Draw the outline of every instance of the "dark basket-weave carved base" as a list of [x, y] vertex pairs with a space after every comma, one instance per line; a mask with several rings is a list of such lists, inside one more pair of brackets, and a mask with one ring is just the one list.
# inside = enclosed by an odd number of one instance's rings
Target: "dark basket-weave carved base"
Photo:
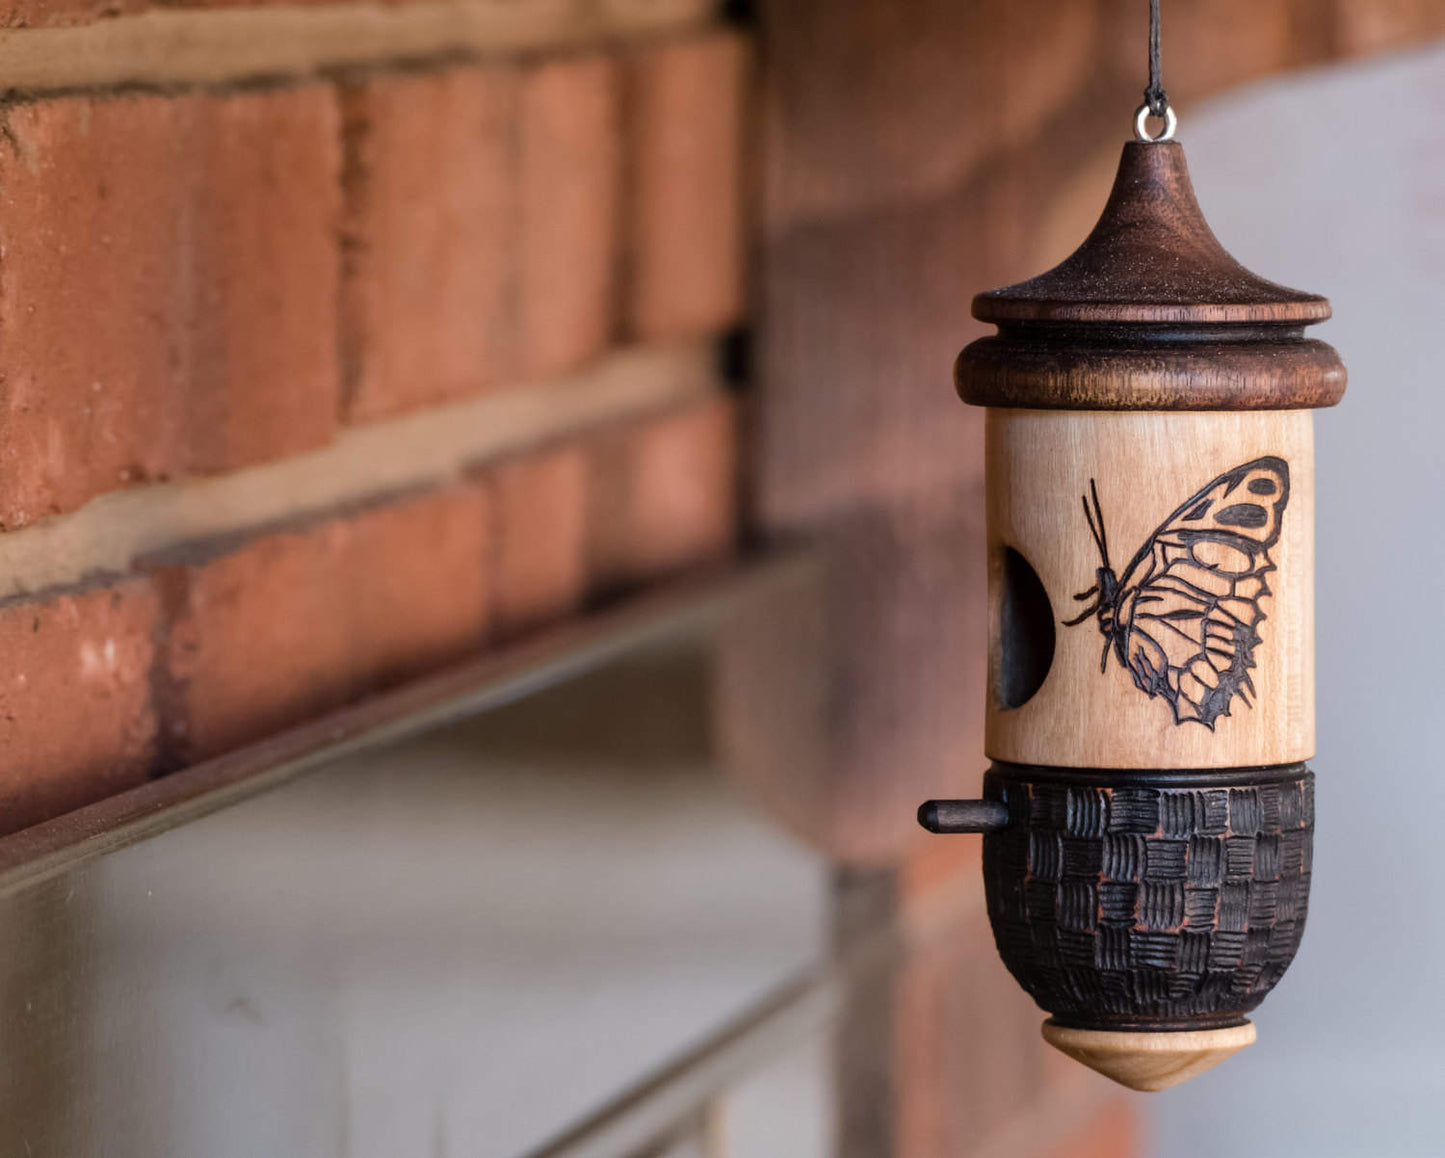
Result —
[[1305, 923], [1311, 867], [1313, 824], [1313, 775], [1301, 764], [1262, 769], [1186, 772], [1080, 771], [995, 763], [985, 779], [984, 796], [1008, 805], [1009, 825], [984, 839], [986, 902], [998, 949], [1010, 972], [1057, 1023], [1081, 1028], [1169, 1030], [1215, 1028], [1240, 1023], [1274, 986], [1295, 955]]

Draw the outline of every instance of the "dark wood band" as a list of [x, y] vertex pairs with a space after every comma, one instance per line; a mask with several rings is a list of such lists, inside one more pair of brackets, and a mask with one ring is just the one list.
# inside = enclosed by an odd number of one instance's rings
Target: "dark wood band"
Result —
[[1042, 333], [1019, 326], [973, 342], [960, 353], [955, 366], [955, 383], [964, 402], [987, 407], [1084, 410], [1158, 410], [1189, 411], [1309, 409], [1333, 406], [1340, 401], [1346, 386], [1346, 370], [1337, 352], [1329, 344], [1300, 336], [1298, 330], [1271, 333], [1251, 340], [1213, 340], [1205, 337], [1113, 336], [1102, 341], [1071, 331]]
[[[1113, 788], [1121, 785], [1167, 789], [1226, 789], [1295, 782], [1312, 775], [1305, 761], [1269, 765], [1215, 768], [1082, 768], [1018, 763], [992, 759], [987, 774], [1003, 780], [1071, 787]], [[1011, 813], [1011, 821], [1019, 821], [1021, 816]]]

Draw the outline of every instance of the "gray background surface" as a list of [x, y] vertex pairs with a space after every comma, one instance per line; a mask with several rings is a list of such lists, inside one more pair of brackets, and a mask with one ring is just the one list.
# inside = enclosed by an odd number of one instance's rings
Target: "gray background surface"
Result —
[[1230, 1063], [1150, 1102], [1155, 1153], [1162, 1158], [1373, 1156], [1445, 1155], [1445, 792], [1441, 729], [1445, 702], [1445, 198], [1445, 46], [1381, 63], [1337, 69], [1255, 88], [1203, 108], [1181, 108], [1181, 131], [1202, 205], [1221, 241], [1245, 264], [1272, 279], [1330, 295], [1336, 318], [1317, 332], [1342, 352], [1352, 377], [1345, 403], [1318, 418], [1318, 825], [1312, 902], [1306, 939], [1294, 966], [1258, 1014], [1259, 1043]]

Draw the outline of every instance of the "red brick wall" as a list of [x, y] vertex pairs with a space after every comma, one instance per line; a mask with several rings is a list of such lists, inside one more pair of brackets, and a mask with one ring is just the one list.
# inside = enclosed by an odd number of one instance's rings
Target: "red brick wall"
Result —
[[[743, 319], [742, 127], [747, 48], [698, 8], [664, 36], [594, 35], [595, 49], [539, 26], [556, 47], [359, 65], [325, 75], [237, 76], [238, 85], [41, 92], [5, 108], [0, 161], [0, 635], [6, 642], [0, 677], [0, 833], [16, 830], [158, 774], [233, 748], [565, 616], [603, 596], [730, 551], [736, 536], [735, 406], [705, 348]], [[6, 10], [15, 25], [85, 25], [98, 8], [36, 0]], [[428, 463], [428, 437], [447, 439], [446, 466]], [[656, 349], [651, 362], [618, 352]]]

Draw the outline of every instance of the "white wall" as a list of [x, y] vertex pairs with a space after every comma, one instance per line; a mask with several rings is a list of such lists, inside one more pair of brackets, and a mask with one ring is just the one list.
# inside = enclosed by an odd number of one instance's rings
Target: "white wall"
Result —
[[1318, 619], [1319, 661], [1318, 808], [1314, 883], [1307, 933], [1297, 961], [1258, 1014], [1259, 1043], [1220, 1069], [1149, 1101], [1160, 1158], [1445, 1155], [1445, 674], [1445, 45], [1404, 58], [1336, 69], [1249, 90], [1206, 108], [1181, 108], [1181, 132], [1202, 206], [1221, 240], [1247, 266], [1272, 279], [1330, 296], [1336, 319], [1316, 331], [1341, 351], [1351, 375], [1344, 405], [1318, 417]]

